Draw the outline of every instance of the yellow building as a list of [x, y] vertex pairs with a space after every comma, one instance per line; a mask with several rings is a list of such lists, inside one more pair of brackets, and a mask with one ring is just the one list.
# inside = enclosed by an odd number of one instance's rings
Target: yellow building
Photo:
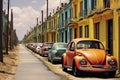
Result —
[[120, 74], [120, 0], [115, 0], [113, 7], [114, 11], [114, 16], [113, 20], [114, 24], [114, 28], [113, 31], [114, 29], [113, 35], [114, 33], [114, 43], [113, 48], [114, 54], [117, 58], [119, 65], [119, 69], [118, 70]]
[[42, 30], [42, 25], [41, 22], [38, 28], [38, 41], [36, 42], [41, 42], [42, 44], [42, 35], [43, 37]]
[[[95, 38], [101, 40], [105, 46], [105, 47], [109, 49], [108, 53], [113, 55], [116, 56], [119, 65], [118, 66], [118, 72], [120, 72], [120, 45], [119, 47], [120, 43], [120, 0], [88, 0], [73, 0], [72, 2], [73, 16], [71, 20], [72, 20], [72, 23], [70, 23], [71, 27], [75, 28], [73, 30], [72, 38], [82, 37], [83, 38]], [[93, 1], [95, 2], [92, 2]]]
[[79, 38], [77, 37], [85, 38], [89, 38], [87, 37], [93, 38], [93, 22], [91, 18], [87, 18], [85, 14], [84, 16], [83, 5], [83, 0], [73, 0], [72, 2], [73, 14], [73, 18], [71, 19], [72, 21], [71, 25], [74, 29], [73, 30], [73, 37], [71, 38]]
[[[119, 43], [118, 45], [119, 41], [118, 42], [119, 35], [118, 37], [119, 33], [118, 32], [120, 25], [117, 24], [119, 24], [118, 15], [116, 11], [117, 7], [119, 7], [120, 9], [120, 3], [119, 4], [119, 5], [118, 4], [120, 1], [120, 0], [118, 1], [118, 0], [114, 1], [116, 0], [112, 1], [114, 0], [97, 0], [96, 9], [92, 11], [93, 13], [93, 15], [88, 18], [92, 18], [93, 20], [93, 31], [94, 29], [93, 34], [94, 34], [93, 37], [100, 40], [104, 43], [105, 47], [109, 49], [108, 53], [113, 55], [116, 56], [116, 57], [118, 61], [119, 66], [120, 66], [120, 60]], [[120, 72], [120, 68], [118, 70], [118, 72]], [[117, 6], [114, 6], [117, 4], [117, 5], [119, 6]], [[106, 2], [107, 1], [109, 2]]]
[[47, 42], [57, 42], [58, 40], [58, 33], [57, 29], [58, 25], [58, 13], [57, 12], [54, 14], [49, 16], [47, 22], [47, 26], [46, 24], [47, 28], [47, 35], [46, 33], [47, 38]]
[[31, 29], [31, 30], [27, 35], [25, 42], [28, 43], [33, 43], [34, 42], [33, 35], [33, 29]]

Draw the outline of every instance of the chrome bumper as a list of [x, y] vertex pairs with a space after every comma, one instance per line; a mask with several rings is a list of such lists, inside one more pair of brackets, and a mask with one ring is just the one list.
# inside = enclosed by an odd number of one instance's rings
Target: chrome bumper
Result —
[[103, 72], [116, 71], [117, 69], [117, 67], [111, 68], [100, 68], [88, 67], [80, 67], [79, 70], [85, 71], [89, 71], [93, 72], [91, 71], [96, 72]]

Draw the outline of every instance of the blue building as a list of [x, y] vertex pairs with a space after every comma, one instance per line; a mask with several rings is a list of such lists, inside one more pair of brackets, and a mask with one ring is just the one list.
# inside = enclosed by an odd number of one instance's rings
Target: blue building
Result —
[[71, 34], [72, 36], [72, 26], [71, 28], [68, 24], [70, 23], [72, 16], [72, 10], [71, 3], [70, 1], [67, 5], [66, 2], [64, 5], [63, 2], [59, 11], [58, 10], [59, 16], [59, 28], [58, 26], [59, 40], [61, 42], [66, 42], [66, 43], [70, 41], [72, 38]]

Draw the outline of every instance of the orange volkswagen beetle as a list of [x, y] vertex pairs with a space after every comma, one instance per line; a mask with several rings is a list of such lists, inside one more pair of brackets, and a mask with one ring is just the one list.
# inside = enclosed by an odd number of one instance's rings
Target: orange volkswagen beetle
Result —
[[67, 71], [67, 68], [71, 68], [73, 72], [73, 74], [76, 76], [80, 76], [82, 73], [83, 72], [101, 73], [107, 73], [109, 77], [114, 77], [116, 73], [117, 67], [117, 61], [115, 57], [111, 55], [106, 53], [107, 52], [105, 48], [101, 42], [99, 40], [86, 38], [82, 39], [84, 38], [76, 38], [78, 39], [74, 39], [68, 44], [66, 52], [62, 55], [62, 69], [63, 71]]

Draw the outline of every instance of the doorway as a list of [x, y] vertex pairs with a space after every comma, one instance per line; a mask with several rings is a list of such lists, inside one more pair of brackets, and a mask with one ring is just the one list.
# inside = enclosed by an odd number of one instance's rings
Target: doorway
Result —
[[112, 55], [113, 55], [113, 19], [111, 19], [107, 21], [107, 35], [108, 33], [107, 37], [108, 47], [109, 50], [108, 53]]

